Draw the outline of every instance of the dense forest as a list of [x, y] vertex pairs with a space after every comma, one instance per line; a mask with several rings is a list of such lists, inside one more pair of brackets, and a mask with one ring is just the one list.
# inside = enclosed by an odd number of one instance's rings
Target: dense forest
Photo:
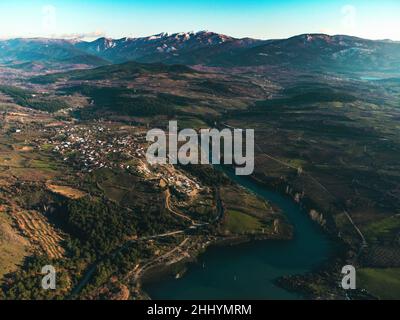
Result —
[[44, 94], [40, 94], [19, 88], [15, 87], [7, 86], [0, 86], [0, 92], [1, 92], [9, 96], [13, 99], [15, 103], [21, 106], [38, 110], [49, 112], [55, 112], [62, 109], [68, 108], [70, 106], [60, 97], [52, 96]]
[[190, 104], [192, 100], [188, 98], [165, 93], [151, 94], [143, 90], [130, 89], [118, 87], [99, 87], [82, 85], [63, 89], [68, 93], [79, 93], [88, 97], [93, 101], [92, 105], [86, 108], [78, 110], [75, 113], [78, 118], [85, 119], [90, 119], [98, 117], [103, 117], [107, 115], [138, 116], [144, 116], [165, 115], [172, 116], [176, 114], [179, 107], [186, 106]]
[[[163, 233], [173, 230], [177, 230], [184, 227], [178, 223], [176, 219], [158, 205], [145, 208], [137, 206], [124, 207], [107, 199], [104, 195], [89, 196], [79, 199], [67, 199], [61, 200], [41, 190], [30, 189], [29, 205], [32, 209], [43, 207], [43, 203], [52, 203], [51, 208], [46, 214], [56, 227], [64, 233], [64, 238], [62, 245], [65, 250], [65, 259], [52, 260], [45, 255], [41, 254], [26, 258], [22, 269], [6, 276], [0, 291], [0, 298], [15, 299], [64, 299], [69, 297], [74, 291], [79, 282], [92, 267], [94, 273], [89, 283], [82, 292], [74, 292], [80, 297], [89, 293], [91, 289], [96, 288], [109, 280], [111, 276], [125, 273], [133, 269], [140, 259], [146, 259], [150, 254], [145, 242], [135, 241], [139, 238]], [[53, 265], [57, 271], [57, 290], [41, 290], [41, 268], [46, 265]]]

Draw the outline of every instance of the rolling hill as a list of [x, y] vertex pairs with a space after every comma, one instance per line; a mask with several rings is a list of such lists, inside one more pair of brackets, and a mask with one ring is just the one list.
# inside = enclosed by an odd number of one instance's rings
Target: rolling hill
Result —
[[203, 31], [195, 33], [178, 33], [170, 35], [164, 33], [148, 37], [115, 39], [101, 38], [91, 42], [68, 40], [46, 39], [19, 39], [0, 41], [0, 62], [7, 62], [20, 63], [38, 61], [54, 61], [67, 64], [83, 64], [91, 66], [99, 66], [111, 63], [122, 63], [132, 61], [144, 63], [157, 63], [191, 65], [201, 65], [219, 67], [258, 67], [268, 66], [293, 69], [316, 70], [345, 73], [350, 72], [400, 72], [400, 43], [387, 40], [376, 41], [341, 35], [333, 36], [322, 34], [305, 34], [285, 39], [265, 41], [247, 38], [239, 39], [211, 32]]
[[4, 40], [0, 42], [0, 62], [5, 63], [17, 64], [33, 62], [57, 63], [66, 64], [83, 64], [91, 66], [97, 66], [109, 64], [109, 62], [98, 56], [89, 54], [75, 47], [74, 42], [68, 40], [58, 39], [47, 39], [43, 38], [25, 39], [20, 38], [18, 39]]
[[345, 72], [362, 71], [393, 72], [400, 72], [400, 43], [386, 40], [376, 41], [341, 35], [333, 36], [322, 34], [304, 34], [285, 39], [263, 41], [249, 38], [239, 39], [215, 33], [203, 31], [197, 33], [161, 34], [149, 37], [132, 39], [126, 38], [117, 40], [102, 38], [90, 43], [84, 42], [75, 45], [86, 52], [114, 62], [122, 62], [132, 60], [143, 62], [160, 62], [172, 64], [201, 65], [230, 67], [271, 66], [297, 68], [311, 70], [321, 70]]
[[196, 54], [199, 51], [206, 55], [207, 49], [213, 52], [224, 51], [232, 49], [248, 48], [260, 43], [263, 41], [252, 39], [238, 39], [224, 35], [206, 31], [195, 32], [183, 32], [170, 35], [166, 33], [159, 34], [147, 37], [137, 38], [124, 38], [116, 40], [105, 38], [101, 38], [91, 42], [81, 42], [76, 44], [76, 47], [86, 52], [106, 59], [115, 62], [124, 62], [133, 60], [141, 62], [165, 62], [191, 64], [197, 63], [196, 59], [192, 59], [192, 54]]
[[66, 72], [56, 73], [40, 76], [33, 77], [31, 82], [44, 84], [54, 82], [61, 79], [72, 80], [120, 80], [131, 80], [141, 74], [152, 73], [166, 73], [170, 74], [189, 73], [195, 72], [191, 68], [183, 65], [170, 65], [158, 63], [150, 63], [126, 62], [126, 63], [103, 66], [92, 69], [82, 70], [74, 70]]
[[232, 66], [256, 66], [269, 65], [305, 68], [309, 70], [318, 69], [323, 69], [341, 71], [377, 71], [381, 72], [390, 71], [400, 71], [400, 43], [388, 41], [374, 41], [353, 37], [340, 35], [336, 36], [330, 36], [322, 34], [304, 34], [287, 39], [270, 41], [266, 43], [238, 53], [226, 59], [225, 62], [219, 61], [225, 65]]

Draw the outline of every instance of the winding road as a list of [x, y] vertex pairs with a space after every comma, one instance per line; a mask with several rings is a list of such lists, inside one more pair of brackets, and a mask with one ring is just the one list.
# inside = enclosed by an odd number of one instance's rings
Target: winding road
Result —
[[[185, 234], [194, 230], [202, 228], [210, 225], [210, 223], [200, 223], [196, 222], [188, 217], [175, 211], [171, 209], [170, 202], [170, 194], [169, 189], [166, 195], [166, 208], [173, 214], [178, 216], [183, 219], [187, 221], [191, 221], [192, 225], [186, 229], [167, 232], [165, 233], [148, 236], [136, 239], [132, 239], [126, 242], [120, 247], [115, 250], [107, 256], [95, 262], [89, 267], [82, 278], [71, 292], [69, 299], [72, 299], [82, 291], [85, 286], [89, 283], [93, 276], [98, 266], [109, 257], [115, 257], [117, 254], [130, 245], [141, 242], [163, 238], [174, 236], [176, 235]], [[219, 192], [217, 190], [216, 194], [217, 200], [217, 216], [214, 223], [218, 223], [223, 218], [224, 214], [224, 208], [222, 204], [221, 200], [219, 196]], [[184, 242], [183, 242], [168, 253], [163, 256], [169, 255], [173, 253], [185, 244], [189, 240], [186, 238]], [[144, 266], [140, 268], [141, 274], [147, 267], [145, 266], [153, 264], [156, 260], [157, 261], [162, 257], [158, 257], [145, 264]]]

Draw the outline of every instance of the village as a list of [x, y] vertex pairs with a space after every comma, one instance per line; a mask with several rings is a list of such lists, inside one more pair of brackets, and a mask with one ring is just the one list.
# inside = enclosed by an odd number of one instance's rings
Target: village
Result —
[[36, 142], [41, 150], [50, 151], [59, 156], [65, 162], [73, 166], [82, 172], [90, 173], [99, 169], [115, 169], [126, 170], [133, 173], [137, 173], [147, 180], [153, 180], [158, 181], [161, 187], [171, 186], [179, 193], [187, 197], [193, 197], [202, 189], [199, 182], [195, 178], [190, 178], [184, 173], [178, 170], [173, 165], [150, 165], [146, 159], [146, 152], [148, 145], [146, 138], [146, 131], [139, 128], [135, 128], [127, 126], [115, 127], [100, 123], [88, 124], [59, 123], [55, 126], [47, 126], [43, 128], [43, 135], [48, 138]]

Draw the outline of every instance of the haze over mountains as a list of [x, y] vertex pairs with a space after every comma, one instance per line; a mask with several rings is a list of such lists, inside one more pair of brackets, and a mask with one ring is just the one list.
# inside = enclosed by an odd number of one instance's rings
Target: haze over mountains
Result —
[[91, 42], [72, 40], [34, 38], [36, 39], [16, 39], [0, 41], [0, 62], [24, 67], [33, 62], [81, 64], [95, 66], [132, 61], [148, 63], [160, 62], [170, 64], [201, 65], [224, 67], [272, 66], [294, 68], [302, 68], [332, 71], [362, 71], [393, 72], [400, 71], [400, 43], [387, 40], [376, 41], [347, 36], [330, 36], [322, 34], [306, 34], [292, 37], [288, 39], [270, 40], [260, 40], [248, 38], [239, 39], [224, 35], [206, 31], [171, 34], [164, 33], [142, 38], [126, 38], [118, 39], [100, 38]]

